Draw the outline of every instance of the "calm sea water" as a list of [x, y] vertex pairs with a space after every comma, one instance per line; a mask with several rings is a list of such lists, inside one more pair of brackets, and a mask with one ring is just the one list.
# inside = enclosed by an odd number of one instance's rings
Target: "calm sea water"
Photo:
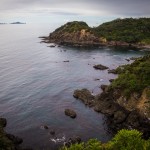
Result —
[[[95, 94], [101, 93], [100, 84], [109, 84], [109, 79], [116, 78], [116, 76], [112, 74], [108, 74], [107, 70], [103, 71], [94, 70], [93, 65], [99, 63], [107, 66], [111, 69], [115, 68], [120, 65], [128, 63], [125, 59], [144, 55], [148, 52], [129, 49], [113, 48], [103, 47], [95, 49], [85, 49], [61, 47], [49, 48], [48, 45], [40, 42], [39, 36], [47, 35], [59, 25], [50, 24], [52, 25], [42, 25], [1, 25], [0, 28], [0, 104], [0, 117], [5, 117], [8, 121], [7, 131], [24, 139], [23, 146], [27, 146], [39, 150], [57, 149], [59, 145], [63, 144], [63, 139], [66, 139], [75, 135], [81, 137], [83, 141], [92, 138], [97, 138], [104, 142], [110, 139], [112, 136], [108, 131], [104, 116], [95, 112], [91, 109], [87, 107], [78, 100], [74, 99], [72, 95], [75, 89], [87, 88], [88, 89]], [[72, 119], [64, 115], [64, 111], [67, 107], [73, 109], [77, 112], [77, 119]], [[54, 136], [50, 135], [50, 130], [56, 130], [56, 135]], [[44, 125], [49, 125], [49, 130], [45, 130], [41, 127]], [[58, 142], [52, 142], [56, 137], [62, 140]], [[62, 61], [69, 60], [70, 62], [66, 63]], [[101, 80], [96, 81], [94, 80], [98, 78]]]

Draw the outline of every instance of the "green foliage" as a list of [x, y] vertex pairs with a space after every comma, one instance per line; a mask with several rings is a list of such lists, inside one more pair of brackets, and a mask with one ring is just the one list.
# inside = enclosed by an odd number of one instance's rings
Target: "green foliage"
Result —
[[69, 22], [66, 24], [55, 30], [55, 32], [61, 32], [59, 31], [64, 32], [69, 32], [70, 33], [80, 31], [83, 29], [91, 30], [90, 29], [90, 28], [85, 22], [79, 21], [81, 22], [75, 21], [73, 22]]
[[144, 89], [150, 85], [150, 56], [145, 56], [142, 58], [140, 58], [136, 60], [130, 65], [126, 65], [121, 67], [117, 69], [120, 74], [119, 75], [117, 79], [113, 81], [113, 82], [110, 87], [111, 88], [115, 89], [116, 88], [122, 89], [122, 92], [123, 90], [125, 96], [129, 97], [131, 93], [136, 92], [141, 93]]
[[71, 145], [69, 148], [65, 147], [64, 147], [60, 150], [149, 150], [150, 148], [150, 139], [148, 140], [146, 140], [142, 139], [142, 133], [136, 130], [127, 130], [123, 129], [118, 132], [112, 140], [107, 143], [102, 144], [101, 142], [95, 139], [92, 139], [87, 142], [82, 143], [78, 144]]
[[126, 130], [122, 129], [124, 130], [119, 131], [117, 135], [110, 141], [111, 149], [114, 150], [144, 150], [145, 147], [146, 149], [146, 144], [145, 146], [146, 141], [141, 138], [142, 135], [143, 134], [136, 130]]
[[109, 41], [123, 41], [129, 43], [136, 43], [149, 44], [150, 42], [150, 18], [141, 18], [139, 19], [127, 18], [125, 19], [117, 19], [113, 21], [105, 23], [93, 29], [93, 32], [98, 36], [106, 38]]

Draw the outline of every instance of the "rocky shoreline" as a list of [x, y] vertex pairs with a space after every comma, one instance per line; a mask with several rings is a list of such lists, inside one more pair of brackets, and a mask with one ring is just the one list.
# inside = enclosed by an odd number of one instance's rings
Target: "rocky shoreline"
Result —
[[[74, 92], [73, 96], [77, 99], [81, 100], [84, 104], [94, 109], [96, 112], [104, 114], [107, 118], [108, 127], [113, 131], [115, 132], [121, 129], [136, 129], [142, 132], [145, 139], [148, 139], [150, 136], [150, 111], [145, 109], [149, 106], [150, 96], [145, 94], [145, 91], [150, 92], [150, 87], [145, 88], [141, 94], [134, 92], [131, 94], [130, 98], [128, 98], [124, 96], [121, 88], [111, 88], [111, 84], [116, 80], [113, 80], [109, 86], [107, 85], [101, 85], [101, 90], [102, 88], [103, 92], [95, 96], [92, 95], [90, 91], [86, 89], [76, 90]], [[118, 71], [119, 70], [117, 69], [109, 73], [115, 73], [115, 75]], [[141, 58], [140, 62], [144, 61]], [[138, 63], [138, 59], [135, 63], [136, 64]]]
[[18, 137], [8, 133], [3, 129], [5, 128], [7, 124], [7, 120], [4, 118], [0, 118], [0, 149], [5, 150], [33, 150], [29, 148], [22, 148], [21, 145], [23, 141], [22, 139]]
[[[65, 40], [65, 37], [63, 40], [59, 39], [56, 37], [56, 39], [51, 37], [52, 36], [49, 36], [45, 37], [38, 37], [42, 39], [41, 42], [42, 43], [52, 44], [53, 45], [48, 46], [52, 48], [58, 46], [58, 47], [63, 46], [78, 47], [92, 48], [96, 48], [104, 46], [109, 47], [125, 47], [130, 48], [145, 49], [149, 50], [150, 49], [150, 45], [139, 44], [131, 43], [127, 43], [122, 41], [118, 41], [102, 42], [103, 41], [97, 42], [93, 42], [89, 41], [91, 42], [84, 41], [80, 42], [82, 41], [75, 41], [77, 42], [69, 41]], [[79, 38], [80, 40], [80, 37]]]
[[114, 91], [110, 91], [106, 89], [99, 95], [95, 96], [93, 96], [87, 89], [84, 89], [80, 90], [75, 90], [73, 96], [78, 99], [79, 99], [86, 105], [93, 108], [96, 112], [101, 113], [106, 115], [109, 128], [116, 132], [117, 131], [123, 129], [136, 129], [142, 132], [144, 137], [146, 138], [146, 139], [150, 137], [150, 131], [149, 127], [150, 125], [150, 121], [148, 120], [144, 117], [139, 114], [138, 110], [136, 110], [130, 111], [121, 106], [117, 103], [115, 101], [116, 97], [117, 99], [119, 95], [119, 89]]

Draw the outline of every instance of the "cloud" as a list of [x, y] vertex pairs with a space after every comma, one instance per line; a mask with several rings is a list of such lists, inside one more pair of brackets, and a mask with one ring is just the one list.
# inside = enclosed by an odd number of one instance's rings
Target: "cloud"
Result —
[[0, 18], [8, 17], [10, 15], [12, 16], [14, 13], [14, 17], [17, 14], [25, 16], [26, 15], [40, 15], [38, 14], [44, 15], [44, 14], [48, 16], [49, 15], [70, 16], [103, 16], [130, 17], [137, 17], [150, 16], [150, 10], [149, 8], [150, 4], [150, 0], [0, 0]]

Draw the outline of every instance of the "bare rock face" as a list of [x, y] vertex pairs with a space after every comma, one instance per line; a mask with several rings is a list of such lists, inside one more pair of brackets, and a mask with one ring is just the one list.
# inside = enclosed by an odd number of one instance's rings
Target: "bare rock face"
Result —
[[90, 107], [94, 105], [94, 99], [95, 99], [93, 95], [91, 94], [89, 90], [85, 89], [81, 89], [83, 90], [75, 90], [73, 96], [78, 99], [79, 99], [86, 105], [90, 106]]
[[76, 116], [77, 116], [75, 111], [70, 109], [65, 109], [65, 115], [66, 115], [72, 118], [76, 118]]
[[100, 64], [93, 66], [95, 69], [100, 70], [105, 70], [109, 68], [106, 66], [104, 66]]

